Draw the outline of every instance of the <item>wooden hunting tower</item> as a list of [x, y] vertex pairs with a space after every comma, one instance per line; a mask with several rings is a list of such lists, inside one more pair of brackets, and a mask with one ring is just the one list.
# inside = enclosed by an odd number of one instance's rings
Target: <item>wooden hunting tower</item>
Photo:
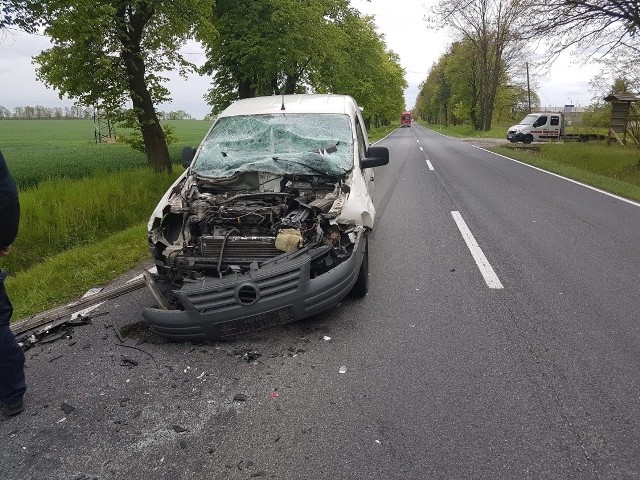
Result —
[[[633, 103], [640, 100], [640, 97], [627, 93], [612, 94], [604, 98], [604, 100], [611, 103], [611, 116], [607, 144], [610, 145], [613, 137], [622, 145], [626, 145], [627, 141], [627, 129], [630, 106]], [[631, 138], [637, 143], [639, 139], [634, 139], [633, 136]]]

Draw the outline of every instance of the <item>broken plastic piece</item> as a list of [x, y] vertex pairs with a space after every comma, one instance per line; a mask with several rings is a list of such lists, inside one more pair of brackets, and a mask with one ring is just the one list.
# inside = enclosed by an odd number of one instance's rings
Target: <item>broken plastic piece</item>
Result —
[[239, 393], [241, 394], [236, 394], [233, 399], [234, 401], [238, 401], [243, 402], [247, 400], [248, 400], [248, 396], [245, 394], [243, 394]]
[[254, 350], [249, 350], [244, 353], [243, 358], [245, 361], [250, 362], [255, 361], [263, 355]]
[[331, 337], [327, 336], [325, 336], [324, 335], [323, 340], [327, 341], [331, 340]]
[[340, 374], [343, 374], [347, 372], [347, 367], [343, 365], [344, 366], [340, 366], [339, 371]]

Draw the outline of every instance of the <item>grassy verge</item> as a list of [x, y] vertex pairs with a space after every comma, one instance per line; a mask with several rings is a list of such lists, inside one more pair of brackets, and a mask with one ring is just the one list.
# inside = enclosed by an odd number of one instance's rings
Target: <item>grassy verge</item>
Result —
[[633, 200], [640, 201], [640, 164], [638, 158], [640, 154], [637, 149], [624, 149], [613, 146], [609, 147], [595, 144], [557, 144], [551, 145], [532, 146], [535, 148], [521, 148], [495, 147], [490, 150], [540, 168]]
[[[38, 187], [20, 193], [21, 218], [18, 236], [9, 256], [0, 258], [0, 267], [5, 268], [14, 274], [40, 263], [48, 257], [72, 248], [92, 244], [134, 225], [147, 220], [162, 195], [179, 174], [175, 171], [172, 175], [156, 174], [147, 169], [110, 173], [99, 172], [93, 177], [79, 180], [57, 179], [41, 183]], [[144, 243], [144, 234], [138, 241]], [[184, 170], [180, 167], [175, 170]]]
[[123, 231], [90, 245], [77, 248], [51, 256], [41, 263], [6, 280], [6, 287], [14, 307], [13, 322], [18, 320], [77, 299], [85, 293], [89, 288], [105, 284], [135, 267], [150, 256], [146, 240], [146, 223], [140, 223]]
[[507, 130], [510, 125], [503, 125], [493, 126], [491, 130], [485, 132], [483, 131], [477, 131], [468, 125], [448, 126], [446, 127], [439, 125], [428, 124], [423, 121], [418, 121], [418, 124], [442, 134], [458, 138], [506, 138], [506, 134]]
[[388, 126], [380, 127], [372, 129], [368, 131], [368, 136], [371, 143], [375, 142], [383, 138], [398, 128], [398, 125], [390, 125]]

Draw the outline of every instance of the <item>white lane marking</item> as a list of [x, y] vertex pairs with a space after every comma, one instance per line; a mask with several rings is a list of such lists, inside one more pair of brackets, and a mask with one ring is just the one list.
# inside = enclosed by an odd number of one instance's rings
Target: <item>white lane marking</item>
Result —
[[422, 152], [424, 150], [423, 147], [420, 146], [419, 148]]
[[430, 161], [428, 160], [426, 160], [427, 165], [429, 169], [429, 170], [434, 171], [434, 169]]
[[597, 188], [586, 184], [576, 180], [548, 171], [544, 170], [540, 168], [514, 159], [504, 155], [499, 154], [483, 148], [473, 145], [469, 145], [473, 147], [512, 161], [539, 171], [565, 180], [600, 193], [614, 198], [621, 201], [628, 203], [635, 206], [640, 207], [640, 203], [634, 201], [617, 195]]
[[503, 286], [471, 232], [462, 217], [458, 211], [451, 211], [452, 215], [482, 275], [488, 287], [494, 289], [502, 289]]

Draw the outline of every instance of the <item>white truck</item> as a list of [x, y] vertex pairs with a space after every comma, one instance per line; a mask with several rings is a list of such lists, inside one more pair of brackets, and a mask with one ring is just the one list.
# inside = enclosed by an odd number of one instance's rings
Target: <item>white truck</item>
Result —
[[528, 144], [534, 141], [547, 141], [553, 139], [559, 140], [564, 137], [564, 117], [562, 113], [530, 113], [517, 124], [512, 126], [508, 129], [507, 138], [511, 143], [521, 142]]

